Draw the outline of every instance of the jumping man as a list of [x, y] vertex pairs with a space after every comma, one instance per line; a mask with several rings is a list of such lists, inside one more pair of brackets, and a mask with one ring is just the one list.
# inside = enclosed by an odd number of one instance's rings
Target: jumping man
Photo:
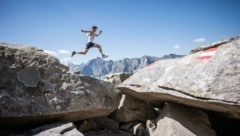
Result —
[[96, 35], [97, 27], [98, 26], [94, 26], [93, 25], [92, 30], [81, 30], [81, 32], [87, 33], [88, 38], [88, 42], [87, 42], [85, 50], [79, 52], [73, 51], [71, 57], [72, 57], [76, 54], [80, 54], [84, 55], [88, 53], [86, 52], [88, 52], [90, 48], [95, 47], [93, 48], [98, 48], [98, 49], [102, 56], [102, 58], [104, 58], [108, 57], [108, 56], [104, 54], [102, 50], [101, 45], [98, 44], [93, 42], [93, 41], [95, 37], [95, 36], [99, 36], [102, 32], [103, 31], [99, 31], [98, 35], [97, 33]]

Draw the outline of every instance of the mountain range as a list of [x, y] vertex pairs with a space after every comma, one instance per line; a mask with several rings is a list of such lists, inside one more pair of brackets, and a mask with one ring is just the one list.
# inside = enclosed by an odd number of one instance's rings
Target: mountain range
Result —
[[74, 65], [76, 64], [70, 63], [68, 64], [70, 71], [74, 73], [75, 72], [79, 72], [80, 70], [80, 74], [86, 76], [90, 76], [100, 78], [108, 74], [113, 73], [133, 73], [144, 67], [153, 63], [156, 61], [164, 59], [170, 59], [183, 57], [183, 55], [169, 54], [170, 55], [165, 55], [161, 57], [147, 56], [143, 56], [139, 58], [125, 58], [121, 60], [113, 61], [114, 60], [106, 61], [99, 57], [88, 61], [87, 63], [83, 63], [79, 65]]

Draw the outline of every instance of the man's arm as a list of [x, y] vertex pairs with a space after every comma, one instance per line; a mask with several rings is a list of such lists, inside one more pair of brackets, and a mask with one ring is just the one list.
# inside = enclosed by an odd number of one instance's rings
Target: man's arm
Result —
[[102, 32], [103, 31], [99, 31], [99, 33], [95, 35], [98, 36], [102, 33]]
[[81, 32], [88, 33], [90, 33], [92, 31], [84, 30], [82, 28]]

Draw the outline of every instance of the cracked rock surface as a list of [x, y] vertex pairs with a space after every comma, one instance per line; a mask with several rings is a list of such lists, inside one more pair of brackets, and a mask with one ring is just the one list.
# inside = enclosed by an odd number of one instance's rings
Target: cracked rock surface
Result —
[[82, 77], [70, 74], [67, 67], [59, 63], [58, 59], [47, 54], [41, 50], [32, 47], [16, 46], [2, 43], [0, 46], [0, 120], [2, 125], [15, 125], [23, 123], [28, 124], [55, 120], [73, 121], [96, 117], [102, 116], [106, 116], [116, 109], [120, 100], [120, 96], [119, 92], [112, 84], [89, 77]]
[[[179, 59], [165, 60], [156, 62], [153, 64], [139, 71], [133, 75], [118, 87], [122, 92], [136, 98], [157, 103], [164, 101], [180, 103], [186, 105], [221, 112], [225, 113], [232, 117], [240, 119], [240, 40], [239, 36], [234, 38], [228, 39], [214, 43], [206, 47], [193, 50], [191, 54]], [[201, 59], [205, 56], [206, 59]]]

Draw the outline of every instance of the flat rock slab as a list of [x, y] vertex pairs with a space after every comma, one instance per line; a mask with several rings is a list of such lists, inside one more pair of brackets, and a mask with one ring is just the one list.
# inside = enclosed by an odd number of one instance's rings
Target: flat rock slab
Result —
[[215, 111], [223, 112], [235, 118], [240, 118], [240, 38], [237, 37], [217, 42], [207, 47], [195, 50], [190, 54], [182, 58], [178, 59], [159, 61], [139, 71], [129, 78], [121, 85], [118, 88], [124, 93], [143, 100], [158, 103], [163, 101], [167, 101], [181, 103], [183, 104]]
[[209, 123], [208, 115], [200, 110], [180, 105], [172, 104], [167, 104], [163, 109], [163, 110], [158, 118], [157, 117], [156, 123], [156, 127], [151, 127], [154, 128], [150, 131], [152, 131], [151, 136], [216, 136], [216, 134], [211, 128], [210, 121]]
[[114, 131], [106, 130], [104, 131], [93, 131], [86, 133], [83, 134], [86, 136], [132, 136], [131, 133], [118, 130], [112, 130]]
[[1, 44], [0, 47], [0, 121], [0, 125], [9, 126], [13, 125], [16, 126], [31, 125], [39, 123], [48, 122], [59, 120], [68, 121], [75, 121], [97, 117], [106, 116], [116, 109], [119, 103], [121, 95], [117, 89], [110, 83], [89, 77], [82, 77], [70, 74], [67, 67], [59, 63], [58, 59], [49, 55], [41, 50], [32, 47], [16, 46], [12, 46], [8, 44]]
[[74, 123], [54, 123], [56, 124], [51, 124], [38, 127], [28, 131], [25, 135], [40, 136], [85, 136], [82, 133], [77, 130], [73, 124]]

